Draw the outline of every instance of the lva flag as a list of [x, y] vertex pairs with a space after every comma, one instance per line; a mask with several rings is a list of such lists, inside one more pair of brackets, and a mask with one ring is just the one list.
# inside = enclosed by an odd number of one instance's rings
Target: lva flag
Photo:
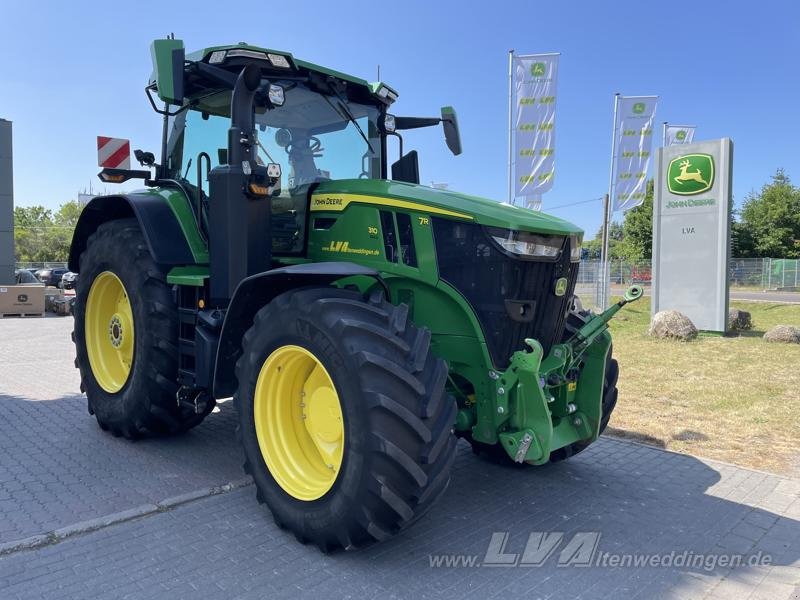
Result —
[[559, 54], [545, 54], [539, 55], [513, 56], [513, 76], [516, 105], [516, 124], [514, 140], [515, 164], [515, 196], [528, 196], [541, 194], [552, 188], [554, 177], [555, 153], [555, 122], [557, 77]]
[[645, 197], [647, 173], [651, 162], [653, 127], [658, 96], [619, 96], [617, 100], [615, 131], [615, 139], [613, 211], [626, 211], [643, 203]]
[[665, 146], [668, 146], [692, 143], [696, 127], [697, 126], [689, 126], [667, 125], [666, 132]]

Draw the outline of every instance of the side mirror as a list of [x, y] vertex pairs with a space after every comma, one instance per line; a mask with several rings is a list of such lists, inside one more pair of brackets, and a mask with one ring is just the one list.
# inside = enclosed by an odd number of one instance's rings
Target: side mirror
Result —
[[452, 107], [446, 106], [441, 108], [441, 114], [442, 122], [446, 143], [448, 147], [454, 155], [460, 155], [462, 151], [458, 122], [455, 110]]
[[176, 105], [182, 105], [184, 97], [184, 73], [185, 51], [182, 40], [170, 39], [157, 39], [151, 45], [151, 55], [154, 72], [154, 78], [157, 88], [159, 97], [165, 102]]
[[400, 158], [399, 160], [392, 164], [392, 180], [405, 182], [415, 184], [419, 184], [420, 179], [419, 174], [419, 164], [417, 151], [412, 150]]

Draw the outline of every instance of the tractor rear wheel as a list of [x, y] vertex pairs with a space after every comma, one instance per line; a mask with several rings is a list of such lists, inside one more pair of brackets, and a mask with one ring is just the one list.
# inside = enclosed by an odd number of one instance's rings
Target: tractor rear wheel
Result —
[[133, 218], [104, 223], [88, 238], [86, 250], [80, 256], [80, 271], [73, 310], [75, 322], [72, 338], [76, 346], [76, 367], [80, 370], [81, 388], [87, 395], [89, 412], [95, 416], [101, 428], [134, 440], [147, 434], [168, 434], [182, 432], [200, 423], [214, 405], [210, 401], [201, 414], [179, 407], [176, 400], [178, 359], [178, 314], [171, 287], [167, 284], [165, 274], [153, 260], [137, 221]]
[[411, 324], [406, 305], [394, 306], [377, 293], [366, 299], [355, 291], [327, 288], [301, 288], [281, 294], [257, 313], [253, 324], [243, 339], [243, 353], [237, 364], [238, 390], [236, 396], [246, 471], [254, 477], [258, 500], [267, 504], [278, 526], [292, 531], [299, 541], [317, 544], [323, 551], [356, 548], [391, 536], [423, 514], [447, 486], [457, 443], [453, 431], [456, 412], [455, 400], [444, 392], [448, 366], [430, 353], [430, 332]]

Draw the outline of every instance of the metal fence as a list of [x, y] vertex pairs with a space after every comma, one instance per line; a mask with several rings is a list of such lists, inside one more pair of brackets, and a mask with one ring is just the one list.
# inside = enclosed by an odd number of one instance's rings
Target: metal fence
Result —
[[[767, 290], [800, 289], [800, 259], [747, 258], [731, 259], [729, 270], [729, 282], [731, 287], [747, 287]], [[612, 261], [610, 265], [610, 280], [612, 285], [650, 284], [652, 279], [652, 269], [651, 260], [634, 262], [630, 261]], [[579, 266], [578, 285], [596, 285], [600, 271], [600, 260], [583, 260]]]
[[762, 275], [762, 286], [766, 289], [791, 290], [800, 291], [800, 260], [796, 259], [764, 259], [764, 267]]
[[[729, 282], [732, 287], [747, 287], [768, 290], [781, 290], [786, 289], [800, 291], [800, 259], [751, 258], [731, 259], [729, 274]], [[652, 270], [651, 261], [613, 261], [610, 265], [610, 280], [612, 285], [650, 284], [652, 279]], [[600, 260], [585, 260], [580, 263], [578, 278], [578, 285], [596, 285], [599, 276], [600, 268]], [[47, 268], [67, 268], [67, 262], [18, 262], [16, 268], [32, 269]]]

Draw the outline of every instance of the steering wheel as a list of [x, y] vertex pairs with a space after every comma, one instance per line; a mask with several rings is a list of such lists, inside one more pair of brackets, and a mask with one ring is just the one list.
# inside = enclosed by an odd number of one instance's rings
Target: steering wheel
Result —
[[[309, 143], [308, 149], [304, 148], [298, 151], [304, 152], [308, 152], [315, 158], [322, 156], [323, 148], [320, 140], [316, 137], [312, 136], [313, 137], [305, 138]], [[287, 143], [284, 148], [287, 154], [291, 154], [293, 148], [296, 144], [296, 142], [300, 142], [302, 140], [297, 140]]]

